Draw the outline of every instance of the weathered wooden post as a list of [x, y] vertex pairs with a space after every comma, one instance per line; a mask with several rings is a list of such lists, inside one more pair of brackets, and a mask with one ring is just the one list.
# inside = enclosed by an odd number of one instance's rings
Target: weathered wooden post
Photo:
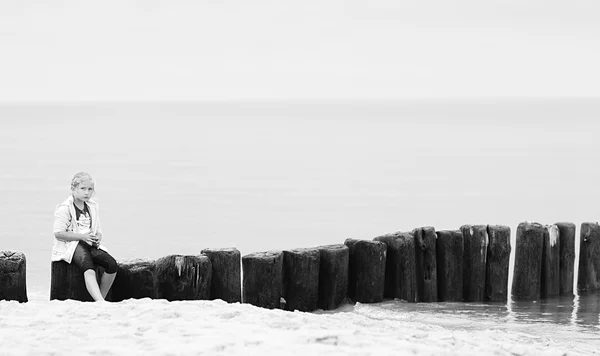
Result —
[[452, 231], [437, 231], [436, 249], [438, 290], [438, 301], [463, 301], [463, 235], [461, 231], [454, 230]]
[[461, 229], [464, 239], [464, 255], [463, 278], [463, 299], [467, 302], [483, 301], [485, 293], [485, 283], [487, 254], [489, 239], [487, 231], [487, 225], [463, 225]]
[[[86, 288], [83, 274], [76, 265], [72, 263], [70, 264], [64, 261], [53, 261], [51, 265], [51, 279], [50, 300], [64, 300], [69, 299], [81, 301], [93, 301], [93, 299], [88, 292]], [[104, 270], [101, 266], [96, 266], [96, 274], [98, 282], [99, 283]]]
[[209, 299], [211, 277], [212, 275], [212, 268], [211, 263], [208, 257], [203, 255], [194, 256], [190, 255], [171, 255], [157, 259], [155, 263], [156, 269], [157, 299], [167, 299], [168, 301], [183, 300], [205, 300]]
[[488, 225], [487, 229], [489, 240], [487, 252], [487, 258], [485, 284], [485, 301], [506, 302], [508, 295], [508, 286], [509, 264], [510, 254], [511, 250], [510, 239], [511, 232], [510, 227], [499, 225]]
[[298, 248], [300, 249], [283, 250], [283, 296], [286, 301], [285, 310], [296, 310], [308, 312], [316, 310], [318, 306], [318, 298], [320, 255], [319, 249], [314, 248]]
[[115, 280], [107, 297], [107, 300], [117, 302], [132, 298], [135, 299], [148, 298], [157, 299], [157, 293], [155, 273], [156, 269], [155, 261], [149, 260], [136, 259], [134, 260], [118, 262], [119, 266]]
[[415, 241], [415, 252], [416, 274], [418, 301], [425, 302], [437, 302], [437, 272], [436, 249], [436, 235], [434, 227], [421, 227], [413, 230], [413, 234]]
[[377, 237], [373, 240], [385, 243], [387, 247], [386, 262], [384, 297], [393, 298], [398, 298], [406, 301], [413, 302], [417, 302], [416, 272], [414, 236], [406, 232], [397, 232]]
[[512, 295], [514, 300], [539, 300], [540, 294], [543, 244], [545, 227], [538, 223], [527, 222], [523, 222], [518, 225], [516, 236], [515, 264], [512, 287]]
[[210, 292], [210, 300], [219, 299], [232, 303], [241, 302], [241, 253], [235, 248], [225, 248], [221, 249], [204, 249], [200, 252], [206, 255], [210, 259], [212, 267], [212, 272]]
[[585, 222], [581, 224], [580, 239], [580, 245], [579, 264], [577, 286], [578, 291], [582, 293], [593, 291], [600, 289], [600, 225], [596, 222]]
[[575, 251], [575, 238], [576, 228], [575, 224], [568, 222], [555, 223], [559, 230], [560, 250], [560, 282], [559, 291], [560, 295], [573, 295]]
[[540, 289], [540, 297], [543, 298], [554, 297], [559, 295], [560, 276], [560, 245], [559, 230], [556, 225], [546, 225], [544, 228], [544, 237], [542, 259], [542, 265]]
[[345, 240], [344, 244], [349, 247], [349, 275], [348, 294], [349, 298], [355, 301], [363, 303], [374, 303], [383, 301], [387, 245], [379, 241], [358, 240], [349, 238]]
[[243, 302], [257, 306], [271, 309], [280, 308], [281, 304], [283, 271], [283, 253], [280, 251], [268, 251], [248, 254], [242, 257], [243, 273]]
[[347, 297], [348, 285], [349, 250], [347, 246], [342, 244], [336, 244], [334, 245], [327, 245], [318, 247], [320, 254], [319, 281], [318, 292], [319, 294], [318, 307], [324, 310], [330, 310], [335, 309], [341, 305]]
[[8, 251], [0, 251], [0, 300], [14, 300], [20, 302], [28, 302], [26, 284], [26, 257], [22, 252]]

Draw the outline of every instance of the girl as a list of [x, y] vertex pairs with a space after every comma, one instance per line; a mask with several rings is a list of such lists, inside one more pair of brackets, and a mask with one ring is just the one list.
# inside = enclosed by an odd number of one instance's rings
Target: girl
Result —
[[[118, 266], [115, 260], [101, 243], [102, 235], [98, 210], [98, 204], [90, 199], [94, 193], [94, 181], [88, 173], [80, 172], [75, 175], [71, 182], [71, 195], [62, 203], [57, 206], [54, 215], [54, 243], [52, 253], [52, 261], [58, 261], [63, 260], [69, 263], [73, 262], [83, 273], [87, 290], [95, 301], [104, 301], [110, 289], [115, 278]], [[98, 285], [95, 269], [96, 265], [102, 266], [105, 271]]]

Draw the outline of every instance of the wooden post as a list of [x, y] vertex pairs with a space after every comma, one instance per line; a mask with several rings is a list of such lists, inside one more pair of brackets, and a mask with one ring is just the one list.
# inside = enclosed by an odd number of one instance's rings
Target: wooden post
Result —
[[410, 302], [417, 302], [415, 250], [414, 237], [412, 234], [404, 232], [397, 232], [377, 237], [373, 240], [385, 243], [387, 247], [384, 297], [401, 299]]
[[283, 253], [280, 251], [268, 251], [248, 254], [242, 257], [243, 273], [243, 302], [257, 306], [272, 309], [281, 308], [282, 287], [283, 265]]
[[0, 300], [14, 300], [20, 302], [28, 302], [26, 284], [26, 258], [24, 254], [20, 252], [10, 251], [0, 251]]
[[577, 287], [578, 291], [582, 293], [593, 291], [600, 289], [600, 225], [596, 222], [585, 222], [581, 224], [580, 239], [580, 246], [579, 263]]
[[236, 303], [241, 302], [241, 253], [235, 248], [225, 248], [221, 249], [204, 249], [200, 251], [210, 259], [212, 267], [212, 274], [210, 292], [210, 300], [221, 299], [229, 303]]
[[543, 298], [554, 297], [559, 295], [560, 276], [560, 245], [559, 230], [556, 225], [546, 225], [544, 228], [544, 238], [542, 258], [542, 265], [540, 289], [540, 297]]
[[529, 222], [523, 222], [518, 225], [516, 236], [515, 264], [512, 287], [512, 295], [514, 300], [539, 300], [540, 296], [541, 270], [542, 268], [542, 256], [544, 236], [544, 228], [541, 224]]
[[344, 243], [349, 249], [349, 274], [348, 295], [350, 299], [362, 303], [374, 303], [383, 301], [384, 284], [387, 246], [383, 242], [351, 239], [346, 239]]
[[413, 230], [413, 234], [415, 241], [415, 253], [416, 273], [418, 300], [422, 302], [437, 302], [437, 272], [436, 249], [436, 235], [434, 227], [422, 227]]
[[489, 241], [487, 252], [487, 259], [485, 283], [485, 301], [506, 302], [508, 295], [508, 286], [509, 264], [511, 248], [510, 241], [511, 230], [509, 226], [493, 225], [488, 225], [487, 229], [488, 233]]
[[487, 253], [489, 241], [487, 230], [487, 225], [463, 225], [461, 229], [464, 239], [463, 293], [463, 297], [464, 301], [469, 302], [483, 301], [485, 293], [485, 284]]
[[336, 244], [334, 245], [327, 245], [318, 247], [320, 254], [319, 281], [318, 292], [319, 294], [318, 307], [324, 310], [330, 310], [335, 309], [341, 305], [347, 297], [348, 287], [349, 250], [347, 246], [342, 244]]
[[135, 259], [135, 260], [119, 262], [119, 268], [115, 280], [107, 297], [107, 300], [117, 302], [132, 298], [135, 299], [148, 298], [157, 299], [156, 275], [155, 277], [156, 268], [155, 261], [149, 260]]
[[156, 269], [157, 299], [166, 299], [170, 301], [181, 300], [205, 300], [209, 299], [211, 277], [212, 273], [212, 268], [211, 263], [208, 257], [201, 255], [197, 256], [187, 255], [170, 255], [156, 260]]
[[452, 231], [437, 231], [436, 249], [438, 290], [438, 301], [442, 302], [447, 301], [463, 301], [463, 234], [457, 230]]
[[[77, 266], [72, 263], [70, 264], [64, 261], [53, 261], [51, 265], [51, 281], [50, 300], [64, 300], [69, 299], [81, 301], [93, 301], [93, 299], [88, 292], [85, 285], [83, 274]], [[100, 282], [101, 275], [104, 273], [104, 269], [98, 265], [96, 268], [97, 281]]]
[[568, 222], [561, 222], [556, 224], [559, 230], [560, 248], [560, 282], [559, 291], [560, 295], [573, 295], [574, 273], [575, 251], [575, 238], [576, 228], [575, 224]]
[[319, 250], [315, 248], [300, 248], [302, 249], [283, 250], [283, 296], [286, 302], [285, 309], [292, 311], [297, 310], [307, 312], [316, 310], [318, 305], [318, 298], [320, 254]]

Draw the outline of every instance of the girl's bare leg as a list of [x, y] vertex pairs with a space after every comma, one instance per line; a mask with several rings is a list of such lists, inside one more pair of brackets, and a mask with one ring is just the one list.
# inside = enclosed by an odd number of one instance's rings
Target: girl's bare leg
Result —
[[96, 273], [94, 269], [89, 269], [84, 272], [84, 277], [86, 288], [92, 298], [96, 301], [104, 301], [104, 297], [101, 293], [96, 277]]
[[105, 273], [102, 275], [99, 288], [101, 293], [102, 297], [105, 298], [113, 283], [116, 276], [116, 272], [111, 274]]

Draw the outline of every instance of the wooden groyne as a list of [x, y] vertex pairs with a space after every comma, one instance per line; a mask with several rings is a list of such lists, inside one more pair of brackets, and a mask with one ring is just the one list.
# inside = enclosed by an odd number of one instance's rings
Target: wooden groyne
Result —
[[347, 246], [342, 244], [330, 245], [319, 246], [320, 259], [319, 266], [318, 307], [324, 310], [330, 310], [335, 309], [341, 305], [347, 297], [348, 291], [348, 284], [349, 250]]
[[414, 237], [411, 233], [405, 232], [397, 232], [384, 235], [374, 238], [375, 241], [379, 241], [385, 243], [387, 248], [386, 259], [386, 267], [384, 281], [384, 297], [401, 299], [406, 301], [413, 302], [417, 302], [417, 291], [416, 270]]
[[437, 236], [433, 227], [422, 227], [413, 230], [415, 248], [415, 252], [417, 291], [417, 300], [423, 302], [437, 302], [437, 268], [436, 245], [436, 240]]
[[242, 301], [241, 290], [241, 266], [240, 262], [241, 256], [239, 251], [234, 248], [225, 248], [221, 249], [205, 249], [200, 252], [207, 256], [211, 263], [212, 271], [212, 275], [209, 294], [211, 299], [220, 299], [230, 303]]
[[508, 298], [509, 268], [510, 255], [511, 251], [510, 238], [511, 232], [509, 226], [495, 225], [488, 225], [487, 229], [489, 241], [487, 252], [485, 284], [485, 293], [484, 298], [486, 301], [499, 302], [506, 302]]
[[20, 302], [28, 302], [26, 283], [26, 258], [24, 254], [20, 252], [8, 251], [0, 251], [0, 300], [14, 300]]
[[600, 225], [596, 222], [585, 222], [581, 224], [580, 235], [579, 273], [578, 277], [577, 284], [578, 291], [582, 293], [586, 292], [595, 291], [600, 289]]
[[[156, 265], [155, 261], [150, 261], [138, 259], [137, 260], [120, 262], [116, 277], [107, 299], [116, 302], [132, 298], [134, 299], [149, 298], [158, 299], [157, 288], [157, 281], [155, 277], [156, 271]], [[56, 263], [64, 265], [67, 263], [61, 262]], [[81, 274], [76, 268], [75, 272]], [[52, 295], [51, 293], [51, 299], [54, 299]]]
[[385, 274], [386, 255], [387, 249], [384, 243], [377, 241], [346, 239], [345, 244], [349, 249], [349, 271], [348, 296], [351, 300], [363, 303], [373, 303], [383, 301]]
[[574, 275], [575, 249], [575, 238], [576, 228], [575, 224], [567, 222], [560, 222], [555, 224], [559, 228], [560, 249], [560, 261], [559, 266], [560, 280], [559, 295], [569, 295], [573, 293]]
[[315, 248], [300, 248], [302, 249], [283, 250], [283, 291], [282, 295], [285, 301], [285, 310], [313, 311], [317, 309], [319, 295], [318, 291], [319, 285], [320, 251]]
[[518, 225], [516, 237], [516, 244], [515, 265], [512, 286], [512, 295], [514, 299], [529, 300], [537, 300], [540, 296], [540, 292], [543, 245], [545, 228], [542, 224], [525, 222]]
[[464, 250], [463, 254], [464, 258], [463, 279], [463, 300], [470, 302], [484, 301], [484, 297], [486, 278], [486, 267], [489, 239], [487, 231], [488, 229], [487, 225], [463, 225], [461, 229], [464, 241]]
[[542, 266], [541, 275], [540, 294], [541, 298], [555, 297], [559, 295], [560, 277], [560, 245], [559, 230], [556, 225], [548, 225], [544, 227], [544, 232], [542, 258]]
[[463, 301], [463, 285], [464, 247], [463, 233], [459, 230], [453, 230], [451, 231], [437, 231], [436, 249], [437, 267], [438, 293], [438, 301], [442, 302], [447, 301]]
[[[249, 253], [243, 257], [236, 248], [205, 249], [196, 255], [170, 255], [154, 260], [120, 261], [115, 282], [106, 299], [115, 302], [133, 298], [165, 299], [170, 301], [222, 299], [227, 302], [241, 302], [267, 308], [306, 311], [335, 309], [348, 300], [363, 303], [376, 303], [388, 298], [402, 299], [408, 302], [506, 302], [508, 298], [508, 280], [511, 228], [500, 225], [462, 225], [460, 229], [437, 231], [430, 226], [416, 228], [409, 232], [396, 232], [375, 237], [370, 240], [346, 239], [343, 244], [326, 245], [317, 247]], [[516, 235], [514, 276], [512, 280], [512, 297], [516, 300], [535, 300], [573, 294], [576, 225], [564, 222], [548, 225], [525, 221], [517, 226]], [[580, 253], [577, 291], [581, 293], [600, 289], [600, 224], [583, 222], [580, 233]], [[0, 299], [27, 301], [25, 277], [25, 257], [21, 252], [2, 251], [0, 255]], [[90, 301], [81, 272], [76, 267], [65, 262], [52, 262], [50, 299]], [[99, 280], [104, 271], [99, 266], [96, 271]]]
[[283, 294], [283, 251], [269, 251], [249, 254], [242, 257], [242, 264], [244, 273], [243, 284], [243, 302], [266, 308], [273, 309], [282, 307], [284, 303]]

